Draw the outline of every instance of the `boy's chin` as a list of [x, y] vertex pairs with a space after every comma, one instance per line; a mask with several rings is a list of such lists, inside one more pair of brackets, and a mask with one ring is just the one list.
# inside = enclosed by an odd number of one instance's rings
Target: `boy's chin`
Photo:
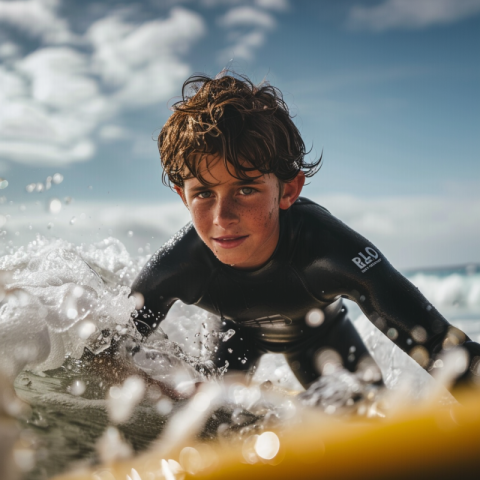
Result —
[[214, 253], [218, 260], [222, 263], [226, 265], [240, 269], [244, 269], [248, 270], [251, 269], [255, 269], [265, 264], [268, 259], [262, 262], [255, 262], [255, 259], [248, 258], [238, 256], [236, 257], [230, 256], [226, 256], [218, 255], [215, 251]]
[[227, 255], [223, 255], [216, 253], [215, 254], [216, 256], [219, 261], [224, 264], [231, 266], [235, 266], [243, 263], [241, 259]]
[[243, 267], [243, 265], [247, 263], [247, 259], [241, 255], [232, 255], [231, 252], [226, 253], [217, 251], [213, 251], [217, 259], [223, 264], [240, 268], [250, 268], [248, 267]]

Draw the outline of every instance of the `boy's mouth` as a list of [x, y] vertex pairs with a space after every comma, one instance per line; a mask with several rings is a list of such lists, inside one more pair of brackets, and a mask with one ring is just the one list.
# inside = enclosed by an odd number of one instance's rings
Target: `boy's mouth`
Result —
[[241, 236], [237, 236], [229, 235], [228, 236], [224, 236], [212, 238], [213, 242], [218, 246], [222, 247], [223, 248], [234, 248], [238, 246], [244, 242], [248, 237], [248, 235]]

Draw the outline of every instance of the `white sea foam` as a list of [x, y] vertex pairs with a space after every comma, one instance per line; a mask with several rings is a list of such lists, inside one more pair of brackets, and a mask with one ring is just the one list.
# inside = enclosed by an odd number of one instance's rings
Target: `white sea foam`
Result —
[[468, 274], [468, 269], [466, 274], [454, 273], [444, 276], [439, 276], [434, 273], [416, 273], [409, 278], [438, 309], [447, 311], [451, 314], [457, 316], [464, 314], [471, 315], [476, 313], [480, 313], [480, 273], [473, 273]]
[[109, 340], [103, 338], [102, 330], [128, 327], [131, 323], [130, 314], [134, 308], [134, 299], [128, 297], [130, 290], [128, 286], [137, 273], [142, 260], [133, 261], [123, 245], [117, 240], [110, 238], [93, 245], [79, 247], [62, 240], [39, 238], [0, 260], [1, 279], [5, 298], [0, 309], [0, 324], [2, 332], [0, 339], [0, 349], [4, 373], [13, 378], [25, 366], [38, 372], [62, 366], [67, 354], [78, 359], [86, 346], [97, 345], [97, 350], [108, 347]]

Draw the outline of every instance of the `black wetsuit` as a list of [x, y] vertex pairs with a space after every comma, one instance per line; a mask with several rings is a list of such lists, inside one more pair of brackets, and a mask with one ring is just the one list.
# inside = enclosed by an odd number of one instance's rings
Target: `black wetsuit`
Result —
[[[247, 370], [254, 366], [263, 352], [284, 353], [298, 379], [306, 387], [320, 375], [315, 353], [326, 346], [338, 351], [347, 370], [354, 371], [360, 360], [369, 354], [349, 319], [341, 297], [355, 301], [370, 320], [402, 349], [410, 354], [415, 347], [432, 359], [440, 352], [450, 325], [413, 285], [394, 269], [374, 245], [330, 214], [326, 209], [305, 198], [301, 198], [280, 216], [280, 235], [277, 247], [269, 261], [256, 270], [241, 270], [221, 263], [199, 237], [191, 223], [183, 228], [150, 259], [132, 286], [132, 290], [144, 295], [145, 305], [137, 314], [136, 323], [139, 330], [146, 335], [163, 320], [173, 303], [178, 299], [187, 304], [194, 304], [224, 319], [224, 330], [232, 328], [237, 332], [228, 342], [221, 342], [214, 361], [220, 366], [229, 361], [229, 370]], [[317, 327], [306, 324], [306, 314], [314, 308], [323, 311], [323, 323]], [[480, 352], [480, 346], [470, 342], [473, 349]]]

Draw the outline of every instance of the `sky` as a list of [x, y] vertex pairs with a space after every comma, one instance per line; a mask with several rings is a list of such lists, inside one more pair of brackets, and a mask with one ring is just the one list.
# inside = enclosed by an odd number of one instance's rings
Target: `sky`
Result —
[[[225, 67], [250, 77], [256, 84], [266, 80], [282, 91], [313, 158], [323, 154], [323, 167], [304, 190], [304, 195], [322, 203], [339, 218], [374, 242], [398, 268], [448, 265], [480, 261], [480, 54], [480, 0], [315, 0], [145, 0], [141, 1], [37, 0], [0, 0], [0, 187], [0, 236], [4, 253], [9, 243], [25, 244], [37, 233], [77, 242], [92, 242], [114, 234], [135, 254], [157, 249], [189, 216], [173, 192], [163, 186], [156, 137], [171, 112], [170, 107], [179, 97], [183, 81], [192, 73], [201, 72], [214, 76]], [[46, 181], [56, 173], [58, 182]]]

